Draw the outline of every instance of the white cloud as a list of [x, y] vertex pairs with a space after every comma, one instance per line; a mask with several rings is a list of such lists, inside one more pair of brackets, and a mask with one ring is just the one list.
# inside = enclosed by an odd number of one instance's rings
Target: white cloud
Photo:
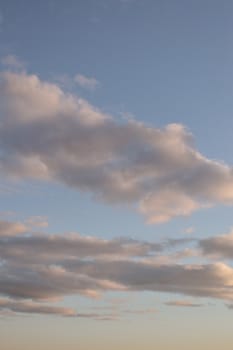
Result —
[[4, 177], [20, 179], [28, 178], [60, 182], [78, 190], [91, 193], [98, 199], [111, 203], [129, 204], [133, 207], [138, 206], [139, 211], [144, 214], [149, 223], [159, 223], [167, 221], [174, 217], [190, 215], [195, 210], [216, 204], [233, 204], [233, 171], [231, 167], [223, 163], [206, 158], [194, 148], [192, 135], [183, 125], [172, 124], [162, 128], [156, 128], [134, 120], [117, 121], [91, 105], [86, 101], [70, 94], [66, 94], [55, 84], [41, 81], [36, 75], [2, 72], [0, 80], [0, 174]]

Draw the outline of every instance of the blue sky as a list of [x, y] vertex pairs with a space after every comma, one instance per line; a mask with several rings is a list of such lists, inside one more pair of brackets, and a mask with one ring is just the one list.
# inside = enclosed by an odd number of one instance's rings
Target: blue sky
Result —
[[202, 349], [208, 347], [230, 349], [231, 342], [233, 259], [232, 206], [233, 202], [232, 133], [233, 52], [232, 39], [233, 1], [178, 1], [102, 0], [12, 1], [8, 3], [0, 0], [0, 296], [0, 331], [5, 350], [20, 350], [30, 346], [36, 350], [45, 349], [102, 349], [123, 347], [129, 349], [149, 348]]

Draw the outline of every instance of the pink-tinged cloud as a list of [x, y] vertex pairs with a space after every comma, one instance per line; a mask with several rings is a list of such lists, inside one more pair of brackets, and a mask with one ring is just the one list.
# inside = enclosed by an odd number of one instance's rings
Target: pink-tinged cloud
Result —
[[195, 210], [216, 204], [233, 204], [233, 168], [221, 162], [208, 159], [194, 148], [192, 134], [181, 124], [172, 124], [159, 129], [133, 120], [119, 122], [91, 105], [86, 101], [63, 91], [55, 84], [42, 81], [35, 75], [2, 72], [0, 80], [0, 176], [21, 179], [27, 178], [60, 182], [77, 190], [91, 193], [96, 199], [111, 203], [130, 204], [133, 208], [138, 205], [138, 210], [145, 215], [148, 222], [153, 223], [165, 222], [174, 217], [190, 215]]
[[[43, 301], [52, 302], [57, 299], [72, 295], [80, 295], [93, 298], [97, 298], [102, 294], [109, 291], [120, 292], [148, 291], [173, 293], [191, 297], [219, 298], [229, 302], [233, 302], [233, 270], [231, 266], [221, 262], [215, 263], [208, 261], [196, 264], [179, 263], [180, 258], [186, 258], [186, 248], [182, 251], [174, 251], [171, 259], [165, 262], [160, 259], [161, 255], [170, 250], [189, 243], [201, 244], [201, 240], [193, 240], [186, 238], [153, 243], [128, 239], [114, 239], [106, 240], [95, 237], [86, 237], [78, 234], [54, 235], [43, 233], [18, 232], [17, 225], [12, 222], [6, 226], [8, 232], [0, 236], [0, 294], [6, 298], [25, 301], [39, 302]], [[195, 257], [195, 248], [190, 256]]]

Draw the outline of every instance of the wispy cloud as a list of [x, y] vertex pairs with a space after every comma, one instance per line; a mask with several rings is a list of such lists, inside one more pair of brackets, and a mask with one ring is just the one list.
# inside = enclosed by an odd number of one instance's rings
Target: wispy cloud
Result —
[[218, 203], [233, 204], [233, 171], [231, 167], [223, 163], [206, 158], [193, 147], [193, 136], [183, 125], [173, 124], [160, 128], [152, 127], [133, 120], [119, 122], [91, 105], [86, 101], [70, 94], [66, 94], [55, 84], [42, 81], [35, 75], [3, 72], [0, 81], [0, 116], [1, 120], [0, 135], [1, 140], [0, 153], [0, 169], [2, 176], [20, 179], [28, 178], [61, 182], [73, 188], [91, 193], [98, 199], [112, 204], [116, 203], [138, 205], [138, 210], [144, 214], [149, 223], [160, 223], [165, 222], [176, 216], [186, 216], [198, 209]]
[[203, 304], [185, 300], [175, 300], [166, 302], [165, 301], [165, 305], [169, 306], [184, 307], [200, 307], [205, 305]]
[[76, 316], [77, 314], [73, 309], [69, 308], [63, 308], [65, 307], [47, 305], [35, 302], [30, 301], [26, 301], [14, 300], [2, 298], [1, 300], [0, 298], [0, 316], [3, 311], [3, 315], [6, 310], [10, 311], [14, 313], [40, 314], [49, 315], [71, 316]]
[[76, 83], [83, 88], [87, 89], [92, 90], [96, 89], [99, 85], [99, 81], [92, 77], [88, 77], [81, 74], [77, 74], [74, 78], [74, 82]]
[[25, 63], [22, 61], [16, 56], [11, 54], [11, 55], [4, 56], [1, 60], [1, 64], [10, 68], [10, 69], [23, 70], [25, 67]]

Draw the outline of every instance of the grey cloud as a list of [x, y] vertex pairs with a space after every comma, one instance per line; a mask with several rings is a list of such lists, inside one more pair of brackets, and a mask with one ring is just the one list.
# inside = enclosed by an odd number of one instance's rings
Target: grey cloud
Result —
[[[9, 233], [0, 237], [0, 295], [10, 299], [37, 302], [42, 300], [51, 302], [59, 298], [71, 295], [82, 295], [95, 298], [108, 291], [124, 292], [143, 291], [166, 292], [173, 294], [177, 293], [192, 297], [205, 297], [222, 299], [226, 301], [233, 301], [233, 268], [223, 263], [178, 264], [175, 259], [163, 263], [159, 262], [161, 250], [169, 248], [161, 244], [122, 238], [109, 240], [105, 240], [94, 237], [86, 237], [76, 234], [60, 235], [19, 233], [14, 228], [14, 223], [10, 222], [15, 235]], [[12, 311], [16, 304], [12, 304], [8, 309]], [[107, 314], [102, 316], [107, 319], [112, 316]], [[31, 306], [31, 312], [38, 311]], [[80, 314], [79, 317], [91, 317]], [[174, 256], [181, 253], [183, 252], [175, 252]], [[46, 313], [46, 308], [40, 311]]]
[[172, 248], [178, 246], [184, 245], [188, 243], [192, 243], [197, 241], [197, 239], [193, 238], [188, 238], [184, 237], [186, 238], [170, 238], [166, 240], [164, 244], [165, 244], [166, 247], [170, 247]]
[[230, 310], [232, 310], [233, 308], [233, 304], [226, 304], [226, 307]]
[[[163, 246], [158, 243], [152, 243], [121, 238], [119, 239], [106, 240], [94, 237], [86, 237], [78, 234], [54, 235], [39, 234], [27, 235], [14, 235], [22, 228], [20, 223], [15, 224], [11, 223], [10, 227], [7, 227], [8, 231], [3, 230], [3, 233], [7, 233], [8, 238], [6, 239], [5, 234], [0, 240], [0, 259], [5, 260], [10, 259], [11, 263], [15, 262], [18, 265], [27, 263], [39, 263], [42, 261], [45, 263], [55, 263], [60, 260], [69, 258], [69, 260], [76, 259], [88, 258], [108, 257], [112, 259], [121, 259], [128, 256], [136, 257], [137, 256], [152, 256], [162, 250]], [[0, 233], [1, 231], [1, 221], [0, 223]]]
[[202, 250], [203, 254], [207, 254], [219, 256], [223, 258], [229, 259], [233, 259], [233, 233], [231, 232], [232, 233], [217, 236], [215, 237], [210, 237], [199, 241], [199, 245]]
[[88, 261], [84, 259], [80, 261], [62, 262], [57, 267], [49, 266], [33, 266], [21, 269], [15, 266], [3, 265], [0, 270], [0, 293], [6, 296], [16, 298], [31, 298], [35, 300], [52, 300], [55, 298], [78, 294], [95, 297], [100, 293], [111, 290], [118, 291], [148, 291], [178, 293], [189, 296], [217, 298], [227, 300], [233, 300], [233, 268], [222, 263], [197, 265], [156, 265], [149, 262], [129, 260], [121, 261], [102, 261], [98, 260]]
[[179, 293], [190, 296], [209, 297], [233, 300], [233, 268], [222, 263], [197, 265], [183, 265], [179, 264], [169, 265], [157, 265], [150, 262], [140, 261], [126, 260], [124, 261], [117, 261], [105, 263], [104, 261], [86, 262], [82, 264], [73, 262], [65, 264], [66, 269], [75, 272], [87, 273], [90, 276], [94, 276], [100, 279], [105, 279], [113, 281], [125, 286], [130, 290], [145, 291], [158, 291], [174, 293]]
[[77, 313], [72, 309], [70, 308], [66, 308], [58, 306], [54, 306], [37, 303], [30, 301], [25, 301], [6, 299], [0, 299], [0, 315], [2, 314], [1, 313], [6, 311], [10, 311], [14, 313], [40, 314], [52, 315], [69, 316], [76, 316]]
[[94, 313], [78, 313], [77, 316], [79, 318], [90, 318], [99, 321], [115, 321], [119, 319], [119, 317], [120, 316], [109, 313], [109, 314]]
[[81, 99], [69, 94], [65, 94], [57, 85], [42, 81], [35, 75], [20, 74], [5, 72], [1, 74], [0, 89], [0, 172], [2, 176], [37, 179], [49, 181], [59, 181], [79, 190], [89, 192], [99, 199], [111, 203], [129, 203], [133, 206], [138, 205], [139, 211], [143, 213], [149, 222], [163, 222], [180, 215], [188, 215], [199, 208], [212, 205], [216, 203], [233, 204], [233, 177], [232, 168], [222, 163], [208, 159], [199, 153], [193, 146], [192, 136], [182, 125], [176, 124], [169, 125], [162, 129], [151, 127], [133, 120], [118, 122]]
[[78, 312], [74, 309], [60, 306], [55, 306], [50, 304], [34, 302], [29, 300], [16, 300], [12, 299], [2, 298], [0, 301], [0, 315], [6, 316], [8, 315], [13, 316], [19, 314], [38, 314], [47, 315], [68, 317], [83, 318], [88, 318], [101, 321], [104, 320], [116, 320], [119, 318], [113, 313], [109, 313], [103, 312], [99, 313], [87, 312]]
[[125, 287], [116, 282], [105, 279], [97, 279], [81, 272], [72, 273], [59, 266], [36, 266], [20, 268], [10, 266], [6, 264], [0, 268], [0, 294], [11, 297], [16, 298], [16, 297], [21, 298], [40, 300], [52, 300], [55, 298], [78, 294], [93, 297], [97, 297], [102, 291], [109, 290], [124, 290]]

